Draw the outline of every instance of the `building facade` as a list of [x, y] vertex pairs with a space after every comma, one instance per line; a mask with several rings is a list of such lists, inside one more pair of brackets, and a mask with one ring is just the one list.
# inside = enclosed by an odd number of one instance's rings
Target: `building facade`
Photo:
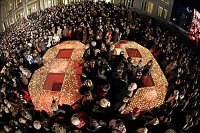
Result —
[[66, 4], [72, 1], [69, 0], [0, 0], [0, 19], [1, 17], [0, 24], [0, 32], [4, 31], [5, 29], [18, 20], [24, 17], [26, 18], [28, 15], [32, 13], [40, 10], [40, 9], [42, 10], [49, 7], [60, 4], [64, 3], [65, 4]]
[[[0, 0], [0, 19], [1, 17], [0, 24], [0, 32], [4, 31], [5, 29], [18, 20], [24, 17], [26, 18], [27, 16], [33, 12], [39, 11], [52, 6], [60, 4], [67, 4], [73, 2], [79, 2], [83, 0]], [[110, 2], [118, 4], [119, 3], [126, 5], [126, 6], [131, 8], [134, 10], [139, 12], [153, 17], [157, 19], [163, 20], [167, 22], [171, 21], [170, 20], [174, 0], [105, 0], [106, 2]], [[96, 2], [99, 0], [89, 0], [92, 1]]]

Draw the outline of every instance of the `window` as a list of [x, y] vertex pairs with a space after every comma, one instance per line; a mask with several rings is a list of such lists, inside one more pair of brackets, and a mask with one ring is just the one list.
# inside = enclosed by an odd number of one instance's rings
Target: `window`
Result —
[[32, 9], [34, 13], [37, 9], [37, 6], [36, 3], [32, 5]]
[[154, 4], [150, 2], [148, 2], [147, 11], [148, 13], [152, 13], [153, 11]]
[[20, 13], [20, 17], [23, 18], [23, 13], [24, 12]]
[[164, 3], [169, 4], [169, 0], [162, 0], [162, 2], [166, 2]]
[[135, 6], [134, 5], [134, 0], [130, 0], [132, 1], [131, 7]]
[[[63, 1], [61, 0], [57, 0], [58, 5], [59, 4], [63, 4]], [[78, 2], [80, 0], [76, 1]]]
[[12, 11], [12, 2], [11, 4], [10, 2], [9, 7], [8, 15], [10, 15]]
[[16, 17], [17, 20], [21, 19], [20, 18], [20, 14], [17, 14]]
[[165, 20], [167, 18], [168, 10], [166, 9], [164, 9], [164, 14], [163, 12], [164, 16], [163, 16]]
[[68, 0], [64, 0], [64, 4], [68, 4]]
[[161, 17], [162, 17], [163, 8], [159, 6], [158, 9], [158, 16]]
[[52, 0], [48, 0], [48, 7], [51, 7], [52, 5]]
[[14, 19], [12, 17], [10, 20], [10, 24], [13, 24], [14, 23]]
[[16, 19], [18, 20], [24, 17], [24, 9], [22, 9], [16, 13]]
[[17, 4], [22, 3], [22, 0], [16, 0], [16, 2]]
[[18, 8], [22, 6], [23, 5], [22, 0], [16, 0], [16, 7]]
[[145, 11], [147, 10], [147, 2], [143, 1], [142, 4], [142, 10]]
[[169, 4], [169, 0], [164, 0], [166, 4]]
[[9, 11], [13, 10], [12, 9], [12, 3], [10, 3], [9, 6]]
[[5, 24], [6, 26], [5, 21], [2, 26], [3, 27], [3, 31], [5, 31], [6, 27]]
[[28, 15], [31, 14], [31, 8], [29, 8], [28, 11]]
[[131, 5], [131, 0], [128, 0], [127, 2], [127, 6], [130, 7]]

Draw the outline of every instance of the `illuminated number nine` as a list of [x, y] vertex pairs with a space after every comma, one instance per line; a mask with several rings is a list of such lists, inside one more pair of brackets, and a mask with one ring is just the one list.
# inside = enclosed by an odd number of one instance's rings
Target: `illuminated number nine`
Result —
[[159, 106], [162, 104], [163, 104], [167, 89], [168, 83], [159, 65], [156, 60], [148, 49], [134, 42], [124, 41], [120, 41], [116, 46], [116, 47], [122, 49], [124, 52], [125, 50], [125, 57], [127, 58], [128, 56], [132, 57], [132, 60], [133, 64], [138, 64], [138, 60], [142, 60], [142, 64], [145, 65], [149, 60], [153, 60], [153, 64], [151, 72], [151, 75], [149, 76], [144, 77], [143, 82], [144, 83], [145, 83], [144, 87], [139, 88], [135, 95], [133, 97], [131, 101], [128, 105], [125, 110], [125, 113], [131, 112], [133, 108], [136, 107], [140, 108], [142, 110], [148, 110], [155, 107]]

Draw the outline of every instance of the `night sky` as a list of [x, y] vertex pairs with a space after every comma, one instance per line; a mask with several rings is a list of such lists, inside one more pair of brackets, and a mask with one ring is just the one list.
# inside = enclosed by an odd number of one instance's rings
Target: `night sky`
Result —
[[[193, 13], [194, 9], [198, 10], [200, 13], [200, 0], [174, 0], [174, 3], [172, 12], [171, 17], [171, 22], [173, 19], [174, 18], [178, 19], [176, 20], [177, 21], [173, 23], [175, 23], [184, 29], [187, 30], [189, 25], [191, 22], [193, 17]], [[186, 15], [187, 17], [187, 18], [180, 20], [182, 16], [182, 14]], [[185, 25], [182, 24], [185, 23]], [[183, 22], [184, 21], [186, 22]]]
[[174, 0], [174, 7], [175, 9], [178, 5], [178, 8], [180, 6], [185, 7], [189, 6], [190, 8], [194, 8], [198, 10], [200, 13], [200, 0]]
[[200, 0], [185, 0], [188, 1], [189, 5], [193, 7], [199, 11], [200, 13]]

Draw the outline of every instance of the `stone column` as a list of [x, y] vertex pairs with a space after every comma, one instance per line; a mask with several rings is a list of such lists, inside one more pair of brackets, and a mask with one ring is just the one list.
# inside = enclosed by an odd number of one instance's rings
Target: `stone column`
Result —
[[2, 13], [3, 15], [2, 5], [2, 1], [0, 1], [0, 33], [3, 32], [3, 16]]
[[40, 10], [44, 10], [45, 9], [44, 0], [39, 0], [39, 2], [40, 8], [39, 6]]
[[24, 12], [23, 10], [23, 15], [26, 19], [27, 17], [28, 12], [27, 14], [28, 11], [27, 10], [26, 0], [22, 0], [23, 8]]

